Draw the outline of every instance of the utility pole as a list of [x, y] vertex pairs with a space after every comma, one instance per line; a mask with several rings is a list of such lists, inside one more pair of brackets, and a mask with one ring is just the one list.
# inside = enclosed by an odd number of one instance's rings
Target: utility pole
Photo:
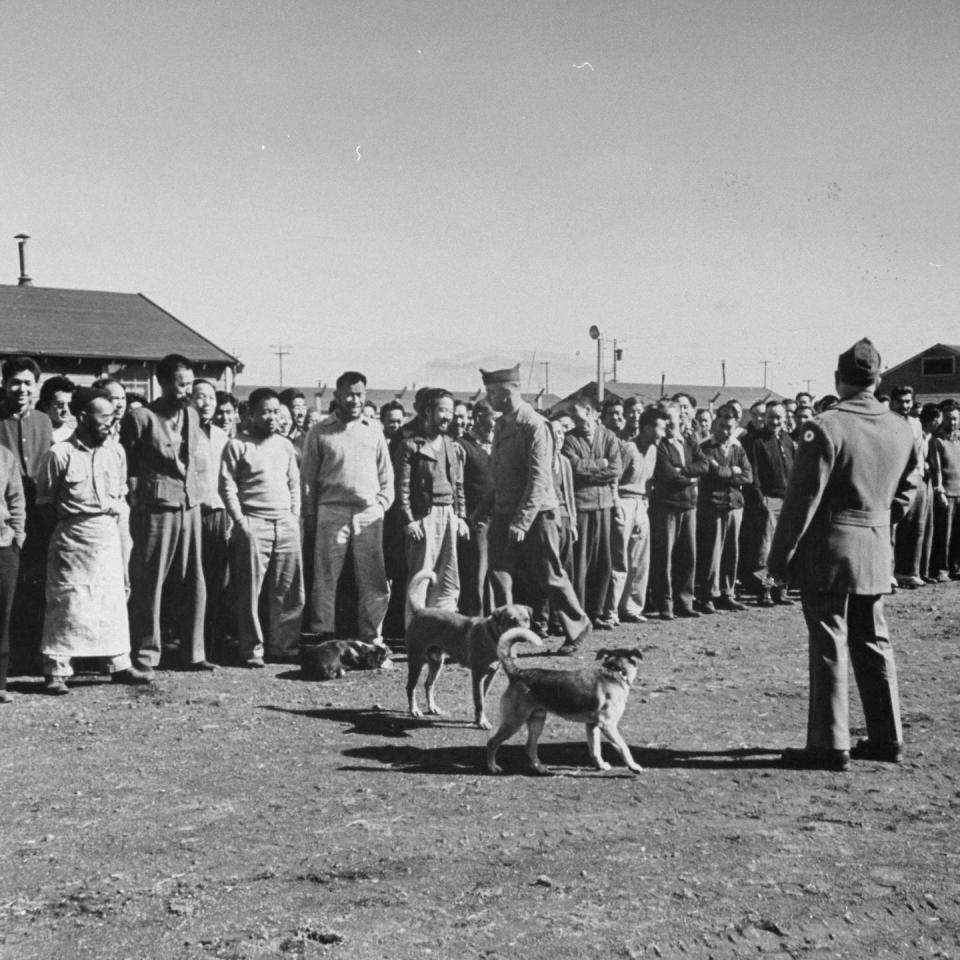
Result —
[[809, 395], [811, 392], [811, 383], [814, 381], [810, 378], [803, 380], [806, 384], [806, 391]]
[[763, 366], [763, 389], [767, 389], [767, 369], [770, 361], [766, 360], [762, 360], [761, 363]]
[[544, 369], [544, 392], [548, 394], [549, 392], [549, 371], [550, 361], [541, 361], [541, 364]]
[[617, 345], [617, 339], [613, 338], [613, 357], [612, 380], [614, 383], [618, 382], [618, 374], [617, 365], [621, 355], [622, 355], [622, 351], [618, 350]]
[[271, 351], [278, 357], [279, 373], [279, 386], [283, 387], [283, 358], [290, 354], [291, 344], [274, 344], [270, 345]]

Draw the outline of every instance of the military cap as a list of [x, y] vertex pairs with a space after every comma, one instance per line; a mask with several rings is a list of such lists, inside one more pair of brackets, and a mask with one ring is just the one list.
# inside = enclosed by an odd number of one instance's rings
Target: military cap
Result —
[[487, 371], [480, 369], [483, 384], [487, 385], [499, 383], [515, 382], [520, 383], [520, 365], [518, 364], [511, 368], [492, 371]]
[[864, 337], [839, 356], [837, 370], [840, 379], [849, 384], [859, 386], [870, 386], [878, 376], [880, 372], [881, 359], [879, 354], [869, 339]]

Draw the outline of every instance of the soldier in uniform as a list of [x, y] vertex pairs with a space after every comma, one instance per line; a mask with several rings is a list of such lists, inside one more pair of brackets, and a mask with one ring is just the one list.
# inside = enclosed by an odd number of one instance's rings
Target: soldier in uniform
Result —
[[[846, 770], [851, 758], [899, 762], [903, 748], [895, 664], [883, 610], [883, 594], [890, 593], [891, 549], [890, 529], [908, 510], [918, 484], [916, 447], [909, 423], [875, 399], [881, 359], [871, 342], [863, 338], [840, 356], [835, 378], [840, 403], [803, 425], [800, 443], [768, 559], [768, 573], [775, 581], [784, 582], [789, 569], [799, 585], [809, 637], [810, 696], [806, 747], [784, 751], [781, 762], [788, 767]], [[850, 749], [848, 718], [848, 659], [852, 666], [864, 709], [868, 736]]]
[[502, 414], [494, 429], [491, 462], [493, 485], [484, 513], [491, 513], [488, 531], [489, 574], [496, 606], [513, 602], [513, 578], [521, 564], [541, 593], [545, 593], [561, 623], [566, 640], [558, 653], [571, 656], [582, 644], [592, 626], [580, 603], [559, 558], [558, 503], [552, 480], [553, 441], [550, 424], [521, 397], [519, 365], [509, 369], [481, 373], [491, 407]]

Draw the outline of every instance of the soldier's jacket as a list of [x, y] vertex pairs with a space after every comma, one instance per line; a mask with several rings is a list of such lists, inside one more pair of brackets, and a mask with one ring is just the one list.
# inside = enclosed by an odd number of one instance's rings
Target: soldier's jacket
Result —
[[768, 559], [768, 571], [773, 578], [784, 579], [789, 568], [801, 591], [875, 595], [890, 592], [892, 567], [890, 527], [904, 516], [915, 494], [919, 481], [917, 454], [912, 430], [906, 419], [888, 410], [867, 390], [842, 400], [838, 405], [802, 425], [800, 441]]

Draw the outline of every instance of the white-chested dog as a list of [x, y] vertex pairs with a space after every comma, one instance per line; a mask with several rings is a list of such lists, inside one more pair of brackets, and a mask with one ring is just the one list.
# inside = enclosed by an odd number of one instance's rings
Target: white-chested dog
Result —
[[416, 687], [424, 665], [429, 664], [425, 687], [428, 714], [443, 715], [435, 700], [435, 685], [444, 662], [449, 661], [470, 668], [476, 725], [482, 729], [492, 729], [484, 711], [484, 699], [490, 683], [499, 668], [497, 643], [503, 633], [512, 628], [528, 628], [530, 624], [530, 609], [524, 605], [512, 604], [499, 607], [487, 617], [466, 617], [454, 611], [419, 606], [414, 597], [415, 590], [424, 579], [435, 582], [435, 575], [430, 571], [419, 571], [411, 580], [407, 594], [414, 613], [406, 629], [406, 645], [408, 664], [407, 696], [410, 715], [417, 717], [423, 716], [416, 702]]
[[512, 657], [512, 646], [519, 641], [540, 642], [534, 633], [524, 629], [510, 629], [501, 636], [497, 650], [509, 682], [501, 700], [500, 727], [487, 743], [486, 762], [491, 773], [500, 773], [501, 769], [496, 763], [497, 750], [526, 723], [528, 728], [527, 751], [530, 762], [537, 773], [549, 774], [538, 758], [538, 742], [548, 713], [554, 713], [565, 719], [585, 723], [589, 753], [597, 769], [606, 770], [611, 767], [601, 757], [600, 732], [614, 744], [629, 769], [637, 774], [643, 768], [635, 762], [617, 727], [625, 708], [629, 692], [636, 678], [642, 653], [636, 649], [606, 649], [598, 651], [599, 666], [575, 671], [546, 668], [520, 669]]

